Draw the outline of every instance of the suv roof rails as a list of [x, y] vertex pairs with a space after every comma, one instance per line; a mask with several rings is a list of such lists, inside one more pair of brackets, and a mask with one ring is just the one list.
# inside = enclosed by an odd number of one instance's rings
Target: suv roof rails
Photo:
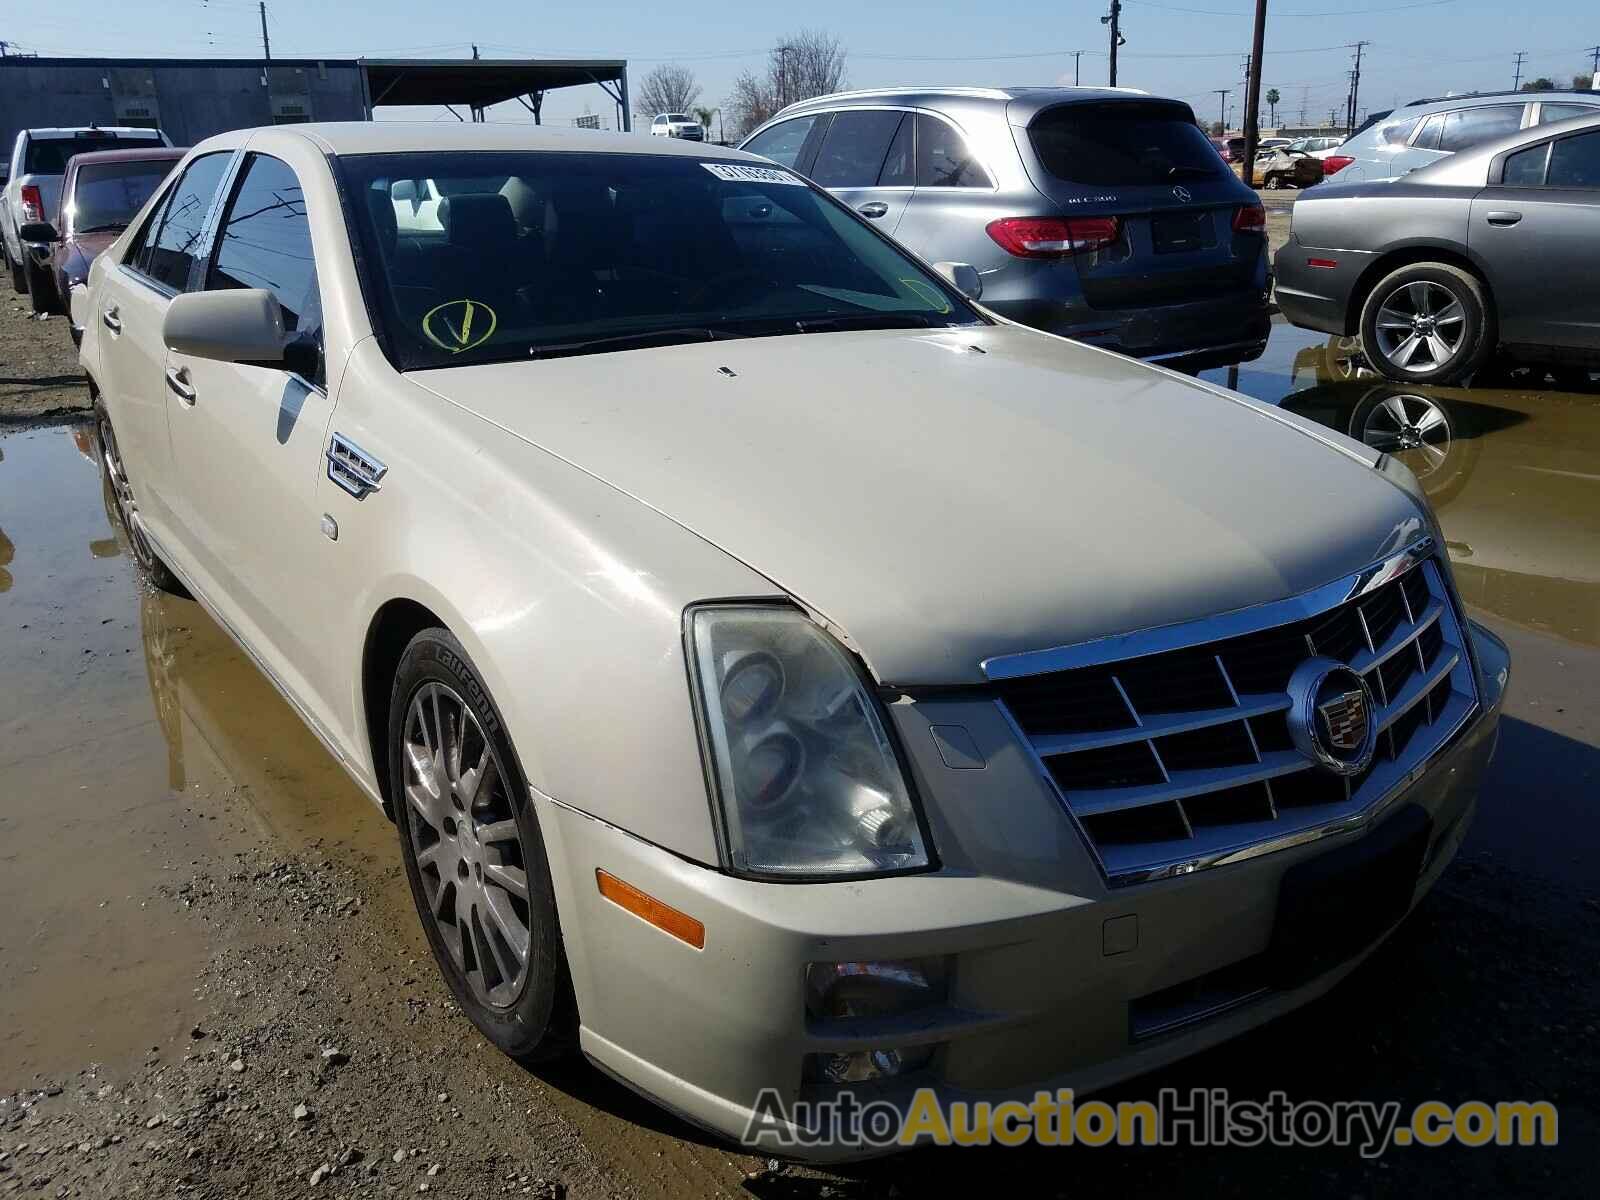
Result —
[[1403, 107], [1411, 107], [1454, 100], [1462, 100], [1489, 97], [1512, 96], [1524, 96], [1530, 98], [1540, 95], [1562, 94], [1594, 97], [1600, 100], [1600, 91], [1589, 89], [1563, 88], [1559, 87], [1532, 92], [1521, 90], [1491, 90], [1417, 99], [1406, 103]]

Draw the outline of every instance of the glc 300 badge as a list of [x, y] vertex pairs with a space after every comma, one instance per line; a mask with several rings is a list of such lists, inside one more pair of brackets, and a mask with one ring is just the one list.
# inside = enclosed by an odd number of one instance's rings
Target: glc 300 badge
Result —
[[1288, 720], [1292, 740], [1299, 751], [1318, 764], [1341, 775], [1357, 775], [1369, 766], [1376, 750], [1377, 716], [1370, 691], [1364, 679], [1350, 668], [1331, 659], [1318, 657], [1302, 663], [1287, 685], [1291, 704]]

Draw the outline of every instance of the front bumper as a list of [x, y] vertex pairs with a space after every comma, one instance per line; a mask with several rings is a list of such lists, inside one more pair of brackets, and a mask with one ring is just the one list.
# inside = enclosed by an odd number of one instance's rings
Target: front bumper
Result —
[[[954, 835], [983, 838], [1001, 873], [979, 874], [946, 856], [941, 870], [925, 875], [832, 884], [774, 884], [738, 879], [680, 858], [537, 793], [582, 1021], [581, 1046], [599, 1067], [698, 1125], [737, 1140], [762, 1089], [775, 1088], [787, 1103], [825, 1096], [801, 1083], [806, 1054], [936, 1043], [932, 1067], [898, 1082], [862, 1085], [861, 1097], [907, 1106], [916, 1087], [930, 1084], [946, 1099], [1031, 1100], [1037, 1089], [1097, 1090], [1210, 1047], [1320, 996], [1351, 970], [1382, 937], [1323, 974], [1288, 990], [1258, 987], [1209, 1007], [1160, 1011], [1166, 997], [1192, 997], [1194, 985], [1265, 956], [1271, 943], [1280, 880], [1289, 867], [1359, 841], [1372, 827], [1212, 870], [1115, 891], [1083, 884], [1084, 848], [1059, 837], [1025, 786], [1026, 770], [997, 745], [983, 769], [943, 767], [945, 809], [987, 799]], [[1428, 891], [1455, 853], [1471, 819], [1481, 774], [1493, 751], [1508, 668], [1504, 645], [1473, 626], [1482, 709], [1385, 815], [1415, 804], [1430, 816], [1432, 834], [1412, 903]], [[946, 955], [952, 976], [947, 1004], [906, 1017], [820, 1027], [805, 1014], [801, 982], [808, 962], [903, 959]], [[705, 923], [705, 949], [695, 950], [600, 897], [594, 881], [600, 867]], [[927, 786], [933, 740], [895, 713], [920, 785]], [[784, 1151], [821, 1161], [860, 1157], [859, 1147], [833, 1146]]]

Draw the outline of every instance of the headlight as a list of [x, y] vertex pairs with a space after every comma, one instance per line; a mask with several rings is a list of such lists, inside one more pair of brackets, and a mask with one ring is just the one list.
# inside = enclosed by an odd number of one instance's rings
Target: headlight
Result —
[[783, 607], [704, 607], [691, 612], [690, 636], [692, 663], [730, 863], [738, 871], [758, 875], [829, 876], [889, 873], [928, 867], [929, 856], [908, 787], [874, 699], [844, 649], [802, 614]]

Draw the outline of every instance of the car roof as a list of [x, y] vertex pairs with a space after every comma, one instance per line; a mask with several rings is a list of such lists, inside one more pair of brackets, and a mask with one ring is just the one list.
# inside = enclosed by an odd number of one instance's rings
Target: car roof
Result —
[[1145, 98], [1151, 98], [1151, 93], [1135, 88], [1034, 86], [991, 87], [925, 86], [857, 90], [826, 94], [794, 103], [781, 110], [773, 119], [798, 114], [816, 108], [857, 105], [889, 101], [914, 107], [924, 106], [938, 108], [942, 100], [965, 100], [1010, 102], [1018, 106], [1011, 109], [1013, 116], [1025, 120], [1045, 109], [1063, 103]]
[[96, 126], [80, 126], [78, 127], [39, 127], [29, 128], [23, 131], [32, 139], [41, 140], [49, 140], [74, 137], [80, 133], [91, 132], [114, 136], [139, 136], [159, 139], [162, 135], [159, 130], [140, 127]]
[[174, 160], [182, 158], [187, 152], [187, 147], [150, 146], [130, 149], [87, 152], [73, 156], [68, 165], [78, 166], [112, 162]]
[[1407, 103], [1403, 108], [1407, 115], [1426, 114], [1458, 107], [1474, 106], [1480, 104], [1505, 103], [1512, 100], [1527, 102], [1546, 100], [1569, 100], [1575, 97], [1587, 97], [1600, 104], [1600, 92], [1571, 89], [1559, 89], [1550, 91], [1531, 92], [1523, 91], [1495, 91], [1464, 94], [1453, 96], [1418, 99]]
[[1490, 161], [1501, 153], [1541, 141], [1551, 136], [1600, 128], [1600, 111], [1591, 116], [1577, 116], [1562, 121], [1530, 127], [1499, 137], [1462, 151], [1412, 172], [1407, 178], [1418, 182], [1448, 184], [1476, 184], [1481, 186]]
[[281, 139], [306, 139], [334, 156], [429, 151], [552, 151], [673, 155], [767, 163], [764, 159], [741, 151], [682, 140], [654, 138], [644, 134], [548, 127], [518, 122], [447, 124], [436, 122], [357, 122], [351, 121], [270, 126], [231, 131], [203, 141], [194, 149], [204, 151], [235, 148], [248, 144], [265, 149]]

